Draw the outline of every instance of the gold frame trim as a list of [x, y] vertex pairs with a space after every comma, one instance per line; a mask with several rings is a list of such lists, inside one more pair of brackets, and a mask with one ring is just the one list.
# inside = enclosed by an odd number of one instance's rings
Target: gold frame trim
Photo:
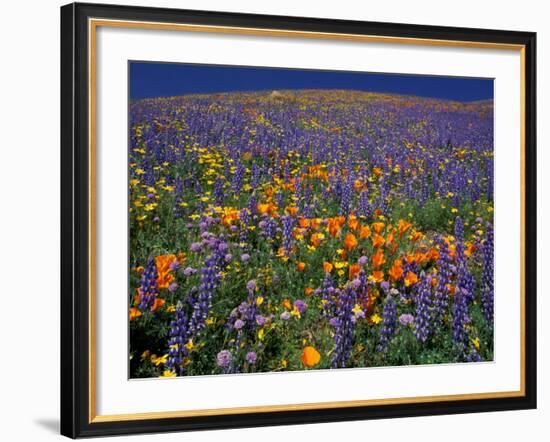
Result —
[[[89, 405], [88, 422], [93, 423], [226, 415], [324, 409], [435, 402], [522, 397], [526, 394], [525, 363], [525, 315], [526, 311], [525, 300], [525, 134], [526, 125], [525, 116], [526, 99], [525, 62], [525, 45], [451, 40], [447, 40], [319, 32], [188, 24], [149, 22], [88, 18], [89, 52], [88, 60], [89, 112], [89, 187], [90, 191], [89, 204], [89, 312]], [[520, 55], [520, 180], [521, 206], [520, 247], [520, 390], [515, 391], [426, 396], [344, 401], [224, 408], [104, 415], [96, 415], [96, 287], [95, 283], [96, 265], [96, 192], [96, 40], [97, 30], [99, 26], [106, 27], [245, 35], [333, 40], [377, 43], [470, 48], [519, 51]]]

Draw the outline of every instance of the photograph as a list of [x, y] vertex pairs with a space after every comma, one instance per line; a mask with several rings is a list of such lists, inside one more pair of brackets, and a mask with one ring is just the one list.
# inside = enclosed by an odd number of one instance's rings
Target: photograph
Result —
[[494, 78], [486, 78], [160, 62], [128, 60], [128, 378], [226, 375], [307, 370], [362, 369], [418, 365], [484, 363], [494, 359], [494, 183]]

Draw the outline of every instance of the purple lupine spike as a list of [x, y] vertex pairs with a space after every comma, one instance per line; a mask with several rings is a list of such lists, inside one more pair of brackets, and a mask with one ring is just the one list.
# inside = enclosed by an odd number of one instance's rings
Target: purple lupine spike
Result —
[[335, 329], [334, 339], [335, 343], [335, 347], [333, 352], [331, 364], [332, 368], [345, 368], [349, 358], [353, 344], [353, 339], [354, 321], [352, 320], [353, 314], [352, 310], [354, 305], [355, 294], [349, 284], [343, 291], [338, 301], [336, 312], [336, 316], [331, 321]]
[[323, 313], [325, 317], [332, 317], [335, 315], [334, 288], [334, 283], [332, 278], [329, 272], [327, 272], [323, 281], [321, 288], [321, 294], [323, 302]]
[[249, 199], [248, 204], [248, 209], [251, 215], [255, 215], [257, 212], [257, 197], [255, 193], [252, 193], [252, 194]]
[[266, 239], [271, 240], [271, 241], [275, 239], [276, 229], [277, 228], [275, 220], [271, 218], [267, 218], [267, 219], [260, 221], [259, 225], [262, 230], [262, 234], [264, 235]]
[[457, 217], [455, 221], [455, 234], [456, 242], [455, 255], [457, 275], [456, 282], [458, 288], [462, 289], [465, 293], [466, 299], [468, 303], [472, 302], [475, 297], [475, 290], [476, 284], [475, 279], [469, 270], [468, 265], [467, 258], [465, 254], [464, 239], [464, 225], [461, 218]]
[[463, 351], [467, 342], [467, 332], [466, 327], [470, 321], [468, 313], [468, 303], [465, 292], [458, 288], [454, 297], [454, 303], [452, 307], [452, 331], [453, 341], [461, 351]]
[[168, 346], [169, 347], [168, 358], [166, 364], [166, 368], [171, 371], [175, 372], [180, 376], [184, 374], [185, 369], [182, 365], [183, 360], [187, 355], [187, 349], [185, 346], [189, 339], [188, 326], [188, 319], [182, 302], [178, 301], [174, 314], [174, 318], [170, 323]]
[[282, 207], [284, 199], [284, 195], [283, 192], [279, 191], [277, 191], [274, 196], [274, 199], [275, 203], [278, 207]]
[[239, 194], [241, 192], [243, 184], [244, 178], [245, 169], [244, 165], [240, 162], [238, 162], [233, 176], [232, 185], [232, 190], [235, 194]]
[[207, 258], [203, 267], [200, 271], [201, 276], [197, 300], [194, 304], [193, 308], [193, 312], [191, 316], [189, 329], [194, 334], [201, 331], [205, 326], [205, 322], [208, 317], [212, 304], [212, 299], [218, 284], [218, 269], [216, 265], [217, 258], [213, 254]]
[[215, 184], [214, 193], [214, 197], [215, 205], [217, 206], [221, 206], [223, 205], [224, 197], [224, 185], [223, 180], [219, 177], [218, 177]]
[[140, 294], [140, 301], [139, 308], [144, 311], [152, 308], [155, 299], [158, 291], [157, 281], [158, 273], [157, 268], [155, 262], [153, 258], [149, 258], [149, 259], [141, 277]]
[[448, 311], [449, 297], [448, 287], [451, 282], [452, 272], [452, 258], [450, 255], [449, 247], [446, 241], [441, 238], [438, 240], [439, 248], [437, 283], [434, 294], [433, 313], [434, 328], [437, 328], [443, 324], [444, 318]]
[[369, 200], [368, 192], [367, 191], [363, 191], [360, 196], [359, 201], [359, 215], [363, 216], [369, 220], [372, 216], [373, 212]]
[[293, 249], [294, 243], [293, 234], [294, 218], [290, 216], [282, 216], [282, 246], [284, 255], [288, 257], [291, 255]]
[[494, 310], [494, 239], [493, 228], [491, 224], [488, 224], [485, 239], [482, 246], [482, 283], [481, 294], [482, 308], [485, 319], [491, 326], [493, 322]]
[[420, 282], [416, 285], [417, 293], [416, 305], [415, 326], [414, 334], [418, 341], [425, 343], [430, 335], [432, 323], [431, 320], [431, 306], [432, 302], [431, 297], [431, 275], [421, 275]]
[[254, 189], [257, 188], [258, 185], [260, 181], [260, 175], [261, 171], [259, 165], [258, 167], [257, 163], [253, 163], [251, 170], [250, 186]]
[[248, 209], [245, 208], [240, 211], [240, 215], [239, 215], [241, 223], [240, 222], [239, 242], [242, 244], [246, 244], [248, 241], [248, 234], [250, 222], [250, 214]]
[[384, 304], [382, 315], [382, 322], [380, 330], [380, 339], [378, 344], [376, 348], [378, 352], [384, 352], [386, 351], [395, 331], [396, 317], [396, 309], [394, 301], [392, 296], [388, 295]]

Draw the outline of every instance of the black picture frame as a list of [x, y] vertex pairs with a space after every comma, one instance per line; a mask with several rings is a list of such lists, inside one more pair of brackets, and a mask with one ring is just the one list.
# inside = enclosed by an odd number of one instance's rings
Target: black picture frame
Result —
[[[74, 3], [61, 7], [61, 434], [73, 438], [94, 436], [294, 424], [463, 413], [536, 408], [536, 189], [536, 33], [495, 30], [352, 21], [155, 8]], [[89, 130], [89, 85], [88, 80], [89, 46], [88, 21], [91, 17], [108, 19], [300, 31], [324, 33], [367, 35], [454, 41], [522, 45], [524, 52], [524, 135], [524, 232], [525, 252], [523, 257], [525, 301], [524, 354], [524, 396], [429, 402], [280, 411], [193, 417], [175, 417], [95, 422], [90, 420], [89, 369], [89, 282], [90, 246], [88, 234], [90, 223], [89, 203], [90, 193], [88, 176], [90, 163], [88, 148]]]

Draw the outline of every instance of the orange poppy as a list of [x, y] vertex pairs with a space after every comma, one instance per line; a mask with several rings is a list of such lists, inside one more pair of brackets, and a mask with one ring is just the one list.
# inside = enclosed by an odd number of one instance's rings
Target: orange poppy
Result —
[[374, 267], [376, 269], [380, 268], [386, 262], [383, 251], [379, 249], [373, 254], [371, 259]]
[[464, 252], [467, 257], [470, 257], [477, 249], [475, 245], [471, 243], [467, 243], [467, 248], [466, 246], [465, 252]]
[[398, 236], [400, 239], [403, 235], [405, 233], [411, 228], [412, 224], [402, 219], [401, 218], [398, 222]]
[[359, 232], [360, 239], [365, 239], [369, 237], [370, 237], [371, 233], [371, 228], [370, 230], [369, 226], [362, 226], [360, 229], [360, 234]]
[[155, 298], [151, 309], [154, 313], [156, 311], [160, 308], [165, 304], [165, 300], [160, 298]]
[[384, 279], [384, 272], [379, 270], [375, 271], [370, 275], [368, 279], [371, 281], [378, 283], [382, 282]]
[[142, 315], [142, 312], [135, 307], [131, 307], [130, 309], [130, 313], [129, 318], [130, 316], [130, 321], [131, 321], [138, 317]]
[[350, 251], [357, 247], [358, 243], [356, 238], [352, 233], [348, 233], [345, 238], [344, 241], [344, 245], [347, 250]]
[[337, 218], [329, 218], [328, 221], [328, 231], [331, 236], [335, 238], [335, 237], [339, 236], [341, 228], [341, 226]]
[[433, 261], [437, 261], [439, 258], [439, 251], [435, 248], [431, 248], [427, 254], [428, 259]]
[[288, 310], [292, 309], [291, 308], [291, 303], [289, 299], [284, 299], [282, 302], [283, 307], [287, 309]]
[[376, 222], [372, 224], [373, 228], [377, 234], [381, 233], [385, 226], [386, 225], [382, 222]]
[[448, 284], [447, 283], [446, 288], [450, 295], [454, 295], [456, 291], [456, 286], [454, 285]]
[[294, 206], [290, 206], [285, 209], [285, 210], [288, 215], [295, 216], [297, 213], [298, 208]]
[[169, 287], [169, 286], [174, 280], [175, 279], [171, 272], [172, 271], [166, 272], [160, 272], [159, 270], [157, 280], [157, 284], [159, 289], [165, 289]]
[[269, 212], [270, 204], [268, 203], [258, 203], [257, 205], [257, 209], [260, 215], [264, 215], [268, 213]]
[[309, 227], [310, 225], [310, 220], [305, 218], [300, 218], [298, 222], [299, 226], [304, 229]]
[[177, 258], [175, 254], [167, 254], [165, 255], [160, 255], [155, 257], [155, 262], [157, 269], [158, 272], [167, 272], [171, 270], [170, 265], [176, 261], [177, 261]]
[[157, 277], [157, 284], [159, 289], [166, 289], [175, 279], [172, 273], [171, 265], [177, 261], [176, 255], [172, 254], [165, 255], [160, 255], [155, 258], [155, 262], [157, 269], [158, 276]]
[[321, 218], [312, 218], [310, 224], [312, 229], [314, 230], [318, 229], [321, 224]]
[[416, 230], [415, 230], [412, 232], [411, 239], [414, 243], [423, 237], [422, 233]]
[[304, 349], [301, 356], [301, 363], [308, 368], [314, 367], [316, 365], [320, 362], [320, 354], [315, 348], [311, 346], [308, 346], [304, 348]]
[[390, 232], [389, 232], [386, 238], [386, 243], [388, 247], [394, 242], [395, 235], [393, 230]]
[[416, 274], [413, 272], [409, 271], [405, 277], [405, 281], [404, 279], [405, 285], [407, 287], [413, 285], [418, 282], [418, 278]]
[[385, 241], [384, 237], [378, 234], [375, 234], [372, 238], [373, 247], [376, 248], [382, 247], [384, 245]]
[[315, 233], [311, 235], [310, 240], [310, 244], [315, 247], [319, 247], [322, 241], [321, 236], [317, 233]]
[[348, 222], [348, 227], [349, 225], [350, 229], [355, 230], [359, 227], [359, 223], [358, 219], [355, 216], [351, 215], [350, 216]]
[[299, 272], [303, 272], [306, 266], [307, 265], [303, 262], [297, 262], [296, 265], [296, 267]]
[[323, 265], [323, 269], [325, 273], [329, 273], [331, 272], [333, 268], [333, 264], [329, 262], [324, 262]]
[[311, 295], [313, 291], [313, 289], [309, 287], [306, 287], [304, 291], [304, 292], [307, 297], [311, 296]]
[[427, 254], [420, 251], [417, 251], [415, 254], [415, 260], [417, 264], [421, 264], [427, 261]]
[[221, 215], [221, 220], [223, 225], [227, 227], [231, 225], [232, 223], [240, 218], [239, 210], [238, 209], [228, 208], [224, 208], [224, 209]]
[[388, 273], [392, 280], [395, 281], [399, 280], [402, 276], [404, 272], [404, 271], [402, 267], [402, 259], [395, 259], [393, 263], [391, 268], [389, 269]]
[[361, 267], [358, 263], [350, 265], [349, 270], [349, 278], [350, 280], [354, 278], [360, 272], [361, 268]]

